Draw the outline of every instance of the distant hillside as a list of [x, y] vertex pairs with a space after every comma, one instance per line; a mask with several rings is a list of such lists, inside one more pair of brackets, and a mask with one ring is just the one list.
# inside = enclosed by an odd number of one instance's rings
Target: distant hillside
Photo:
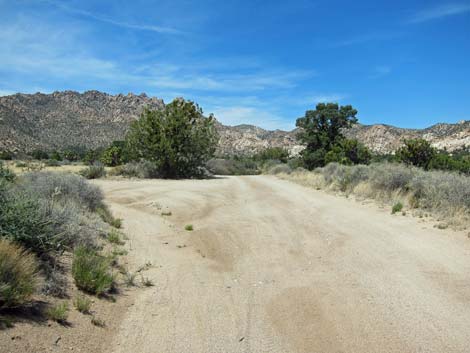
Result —
[[[92, 148], [108, 145], [113, 140], [123, 139], [131, 121], [137, 118], [145, 107], [152, 109], [161, 109], [164, 105], [163, 100], [143, 94], [111, 95], [96, 91], [88, 91], [82, 94], [71, 91], [65, 91], [48, 94], [18, 94], [0, 97], [0, 149], [6, 149], [15, 152], [28, 152], [38, 148], [48, 150], [59, 149], [69, 146], [86, 146]], [[348, 137], [357, 138], [375, 151], [383, 153], [395, 150], [404, 138], [421, 137], [429, 140], [434, 145], [440, 148], [446, 148], [450, 151], [470, 145], [470, 120], [455, 124], [437, 124], [424, 130], [403, 129], [385, 125], [364, 126], [359, 124], [347, 132]], [[268, 131], [252, 125], [226, 126], [218, 123], [217, 128], [221, 137], [219, 143], [218, 154], [250, 154], [268, 147], [284, 147], [295, 153], [302, 149], [295, 137], [295, 131], [287, 132], [278, 130]]]

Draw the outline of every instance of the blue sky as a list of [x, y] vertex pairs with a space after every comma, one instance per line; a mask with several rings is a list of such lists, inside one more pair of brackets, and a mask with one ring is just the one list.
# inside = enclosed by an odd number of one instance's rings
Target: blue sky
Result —
[[162, 98], [167, 102], [179, 95], [198, 102], [206, 113], [214, 113], [219, 120], [230, 125], [249, 123], [271, 129], [292, 129], [297, 118], [320, 101], [335, 101], [341, 104], [351, 104], [357, 109], [360, 122], [367, 124], [382, 123], [405, 127], [425, 127], [438, 122], [455, 122], [470, 118], [470, 1], [341, 1], [337, 0], [247, 1], [177, 0], [169, 1], [11, 0], [0, 0], [0, 95], [22, 92], [28, 93], [67, 90], [84, 91], [94, 89], [112, 93], [144, 93]]

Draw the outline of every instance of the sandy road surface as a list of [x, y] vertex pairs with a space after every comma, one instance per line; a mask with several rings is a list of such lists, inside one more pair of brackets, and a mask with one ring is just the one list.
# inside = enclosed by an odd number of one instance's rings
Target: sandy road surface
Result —
[[[136, 267], [150, 260], [155, 266], [144, 273], [155, 282], [155, 286], [138, 291], [135, 303], [126, 314], [114, 344], [108, 351], [118, 353], [201, 352], [367, 352], [470, 352], [470, 242], [465, 236], [446, 230], [437, 230], [415, 218], [390, 215], [390, 211], [329, 195], [272, 177], [254, 176], [201, 181], [99, 181], [114, 212], [123, 218], [133, 251], [131, 261]], [[171, 209], [172, 216], [161, 217], [158, 205]], [[194, 224], [194, 232], [184, 231], [184, 225]]]

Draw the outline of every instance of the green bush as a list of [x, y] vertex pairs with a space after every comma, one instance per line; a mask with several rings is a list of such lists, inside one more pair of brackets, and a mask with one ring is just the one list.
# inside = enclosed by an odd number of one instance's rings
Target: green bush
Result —
[[72, 273], [76, 286], [80, 289], [93, 294], [99, 295], [103, 294], [111, 289], [114, 282], [114, 278], [111, 272], [110, 264], [108, 259], [98, 254], [95, 250], [84, 247], [80, 247], [75, 250], [72, 266]]
[[423, 139], [409, 139], [404, 141], [404, 146], [400, 148], [396, 151], [397, 160], [406, 164], [424, 168], [424, 169], [428, 169], [430, 164], [432, 160], [436, 155], [436, 151], [429, 142]]
[[117, 231], [113, 229], [108, 233], [107, 238], [107, 240], [111, 243], [119, 245], [123, 245], [124, 243], [124, 242], [121, 238], [121, 234]]
[[32, 158], [38, 160], [42, 160], [49, 159], [49, 155], [48, 152], [40, 149], [35, 149], [37, 150], [33, 150], [30, 155], [31, 155]]
[[267, 148], [258, 153], [253, 156], [253, 159], [258, 161], [277, 160], [282, 163], [287, 163], [289, 157], [289, 153], [288, 152], [285, 148], [279, 147], [273, 147], [271, 148]]
[[86, 147], [80, 146], [72, 146], [65, 148], [61, 153], [62, 157], [67, 160], [72, 162], [77, 161], [83, 160], [88, 150]]
[[42, 254], [52, 251], [59, 251], [81, 244], [94, 245], [103, 227], [98, 217], [90, 213], [103, 205], [103, 196], [99, 188], [88, 183], [82, 178], [75, 175], [45, 172], [37, 172], [24, 175], [14, 184], [4, 184], [0, 189], [0, 237], [6, 237], [24, 245], [25, 247], [38, 254]]
[[326, 153], [325, 158], [325, 163], [335, 162], [347, 165], [358, 164], [369, 164], [371, 159], [371, 153], [368, 148], [357, 140], [353, 139], [342, 139], [338, 143], [334, 145], [330, 151]]
[[60, 164], [58, 160], [54, 159], [50, 159], [45, 161], [45, 165], [51, 167], [56, 167], [60, 166]]
[[9, 168], [5, 167], [2, 161], [0, 161], [0, 183], [3, 179], [3, 181], [10, 182], [14, 181], [16, 177], [15, 173], [10, 170]]
[[392, 212], [390, 213], [394, 214], [401, 211], [403, 208], [403, 204], [400, 202], [398, 202], [394, 204], [392, 208]]
[[0, 237], [7, 238], [21, 244], [32, 251], [39, 254], [57, 249], [60, 241], [57, 237], [57, 233], [54, 230], [54, 225], [49, 218], [50, 213], [45, 208], [41, 207], [41, 201], [35, 198], [31, 198], [27, 195], [23, 193], [15, 193], [8, 190], [3, 192], [3, 201], [0, 205]]
[[14, 156], [12, 152], [6, 150], [2, 150], [1, 152], [0, 150], [0, 160], [12, 160]]
[[109, 210], [104, 204], [103, 206], [96, 209], [97, 214], [100, 216], [103, 221], [107, 223], [113, 227], [118, 229], [122, 227], [122, 220], [118, 218], [115, 218]]
[[38, 267], [36, 259], [33, 255], [29, 253], [19, 246], [12, 243], [4, 239], [0, 239], [0, 308], [9, 308], [19, 306], [27, 303], [37, 288], [39, 282]]
[[217, 175], [253, 175], [260, 174], [260, 169], [259, 171], [258, 165], [254, 160], [247, 157], [238, 157], [230, 159], [215, 158], [210, 160], [206, 163], [206, 167], [210, 173]]
[[61, 153], [58, 151], [52, 151], [49, 156], [51, 160], [60, 161], [64, 160], [63, 159]]
[[147, 110], [141, 115], [140, 119], [132, 123], [126, 141], [131, 157], [135, 160], [145, 159], [153, 163], [156, 167], [159, 175], [165, 178], [176, 178], [199, 177], [204, 174], [203, 167], [206, 161], [210, 159], [214, 154], [218, 138], [213, 117], [205, 118], [201, 109], [193, 102], [176, 99], [163, 109], [153, 111]]
[[83, 169], [79, 172], [81, 176], [85, 177], [87, 179], [95, 179], [99, 178], [104, 177], [106, 176], [106, 172], [104, 166], [101, 164], [95, 164], [93, 165], [86, 167], [88, 168]]

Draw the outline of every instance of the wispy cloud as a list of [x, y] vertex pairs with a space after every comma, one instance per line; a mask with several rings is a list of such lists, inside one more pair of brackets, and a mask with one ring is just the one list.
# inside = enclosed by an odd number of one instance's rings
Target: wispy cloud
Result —
[[335, 42], [332, 45], [332, 47], [342, 47], [362, 44], [379, 41], [394, 39], [402, 36], [402, 32], [386, 32], [384, 33], [372, 33], [368, 34], [360, 35]]
[[0, 97], [3, 96], [5, 96], [15, 94], [15, 92], [10, 90], [4, 90], [0, 89]]
[[43, 0], [44, 2], [52, 5], [62, 10], [67, 12], [85, 17], [94, 20], [120, 27], [136, 30], [151, 31], [159, 33], [174, 34], [181, 34], [182, 32], [176, 29], [168, 27], [153, 25], [138, 24], [121, 21], [95, 14], [91, 12], [77, 8], [71, 7], [61, 2], [57, 2], [52, 0]]
[[408, 23], [420, 23], [438, 19], [470, 12], [470, 3], [455, 3], [453, 4], [447, 4], [422, 10], [417, 12], [412, 18], [408, 20]]
[[388, 75], [392, 72], [392, 68], [390, 66], [386, 65], [379, 65], [381, 66], [377, 66], [372, 70], [374, 71], [370, 74], [369, 78], [373, 79], [377, 79]]
[[288, 130], [292, 130], [294, 127], [292, 119], [287, 119], [276, 113], [255, 107], [249, 106], [226, 106], [222, 107], [218, 107], [212, 111], [217, 119], [224, 124], [232, 126], [243, 124], [251, 124], [270, 130], [279, 129]]

